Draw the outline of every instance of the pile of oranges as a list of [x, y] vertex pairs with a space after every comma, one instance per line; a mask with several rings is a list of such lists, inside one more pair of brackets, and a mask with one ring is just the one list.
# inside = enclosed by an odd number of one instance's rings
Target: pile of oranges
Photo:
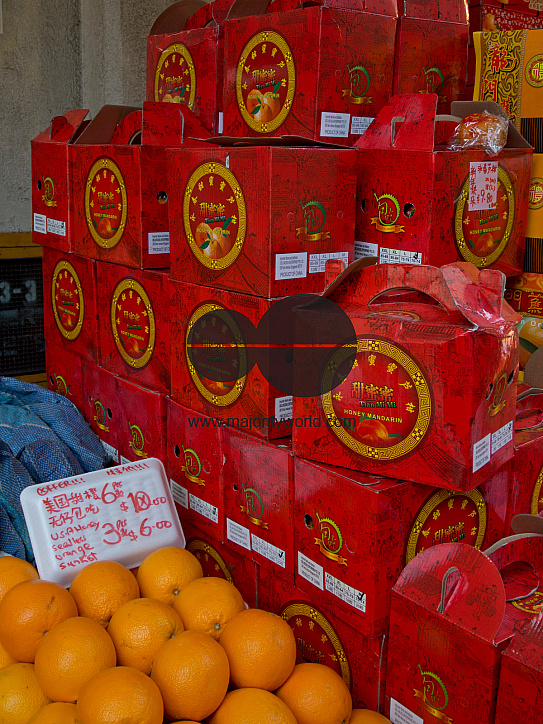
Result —
[[389, 720], [370, 710], [353, 709], [350, 692], [340, 676], [327, 666], [311, 663], [295, 664], [296, 646], [293, 631], [281, 617], [259, 609], [247, 609], [239, 590], [222, 578], [204, 577], [199, 561], [187, 550], [169, 546], [152, 552], [134, 572], [114, 561], [94, 562], [78, 572], [69, 590], [40, 578], [34, 566], [13, 557], [0, 557], [0, 724], [160, 724], [164, 722], [222, 724], [384, 724]]

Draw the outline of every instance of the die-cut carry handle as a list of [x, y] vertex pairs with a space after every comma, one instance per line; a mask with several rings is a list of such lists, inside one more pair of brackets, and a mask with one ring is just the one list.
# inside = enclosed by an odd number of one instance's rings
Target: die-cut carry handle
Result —
[[[539, 388], [531, 388], [524, 391], [517, 396], [517, 403], [534, 396], [535, 398], [540, 397], [540, 406], [536, 402], [536, 407], [517, 410], [515, 424], [515, 432], [534, 430], [532, 431], [540, 430], [543, 426], [543, 389]], [[532, 413], [531, 417], [536, 415], [539, 416], [537, 422], [531, 425], [522, 425], [522, 418], [523, 412], [525, 418], [530, 416], [529, 413]]]
[[[515, 535], [504, 538], [498, 541], [484, 552], [500, 572], [507, 566], [514, 563], [526, 563], [531, 566], [539, 578], [540, 582], [529, 595], [533, 594], [539, 587], [543, 574], [543, 518], [538, 528], [532, 526], [531, 530], [536, 532], [526, 532], [531, 529], [523, 526], [524, 521], [521, 517], [514, 525], [519, 532]], [[525, 598], [528, 596], [524, 595], [518, 598]]]
[[148, 35], [153, 36], [180, 32], [185, 30], [187, 22], [198, 10], [209, 4], [210, 0], [180, 0], [167, 7], [156, 19]]
[[393, 96], [388, 103], [379, 113], [367, 130], [354, 145], [360, 149], [390, 149], [412, 151], [433, 151], [434, 145], [435, 122], [437, 102], [437, 94], [407, 94]]

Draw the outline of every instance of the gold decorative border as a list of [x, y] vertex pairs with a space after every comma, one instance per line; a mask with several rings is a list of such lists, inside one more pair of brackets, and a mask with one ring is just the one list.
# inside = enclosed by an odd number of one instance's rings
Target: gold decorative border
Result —
[[531, 72], [533, 65], [538, 61], [543, 65], [543, 54], [537, 54], [531, 58], [526, 64], [525, 69], [525, 79], [529, 85], [535, 88], [541, 88], [543, 85], [543, 77], [538, 81], [534, 81]]
[[478, 526], [479, 527], [474, 547], [479, 549], [483, 543], [487, 525], [487, 507], [483, 496], [478, 489], [468, 492], [455, 491], [444, 489], [438, 491], [427, 500], [415, 519], [408, 538], [405, 557], [405, 566], [416, 556], [416, 550], [421, 532], [425, 525], [427, 520], [434, 511], [439, 506], [446, 500], [455, 497], [466, 497], [473, 501], [479, 513]]
[[[126, 225], [128, 207], [127, 202], [127, 194], [123, 176], [119, 168], [112, 159], [103, 156], [94, 163], [87, 177], [85, 188], [85, 193], [84, 206], [87, 225], [93, 239], [102, 248], [110, 249], [116, 246], [120, 241], [124, 233]], [[90, 196], [93, 180], [98, 171], [103, 169], [107, 169], [114, 175], [119, 185], [121, 193], [121, 220], [117, 231], [114, 236], [109, 239], [104, 239], [95, 228], [92, 222], [92, 216], [90, 206]]]
[[[251, 38], [243, 49], [237, 64], [236, 83], [236, 90], [237, 102], [242, 118], [250, 128], [260, 133], [269, 133], [274, 131], [282, 125], [291, 111], [296, 89], [296, 71], [293, 56], [289, 46], [286, 41], [278, 32], [267, 30], [258, 33]], [[249, 55], [257, 45], [264, 42], [277, 46], [284, 56], [287, 66], [287, 93], [284, 104], [278, 116], [269, 123], [258, 123], [248, 111], [243, 100], [242, 85], [244, 66]]]
[[201, 551], [211, 556], [219, 567], [228, 582], [234, 585], [234, 582], [231, 574], [225, 562], [217, 551], [209, 544], [205, 541], [199, 538], [193, 538], [186, 542], [186, 549], [194, 554], [195, 551]]
[[154, 93], [154, 101], [161, 101], [158, 90], [160, 72], [166, 60], [175, 53], [179, 53], [185, 60], [189, 69], [191, 85], [191, 90], [187, 106], [193, 111], [196, 94], [196, 74], [193, 60], [189, 50], [184, 44], [177, 43], [169, 46], [163, 50], [157, 64], [155, 72]]
[[[469, 174], [466, 176], [456, 208], [454, 220], [454, 227], [455, 239], [459, 254], [463, 259], [474, 264], [479, 268], [484, 268], [489, 266], [497, 260], [504, 251], [510, 239], [515, 215], [515, 203], [514, 190], [510, 179], [506, 171], [500, 165], [498, 168], [498, 181], [501, 182], [508, 196], [508, 215], [506, 228], [503, 236], [497, 248], [487, 257], [480, 257], [472, 253], [464, 237], [463, 222], [463, 212], [469, 197], [469, 188], [470, 178]], [[501, 191], [498, 186], [498, 193]]]
[[[196, 322], [203, 316], [209, 312], [219, 309], [226, 309], [222, 305], [214, 303], [204, 303], [194, 311], [188, 323], [185, 335], [185, 356], [190, 376], [199, 393], [210, 403], [218, 407], [226, 407], [232, 404], [238, 399], [242, 392], [246, 381], [246, 375], [236, 381], [233, 389], [225, 395], [219, 396], [212, 393], [208, 390], [202, 382], [194, 366], [190, 360], [187, 351], [189, 345], [188, 338], [191, 330]], [[244, 342], [239, 329], [233, 330], [238, 344], [238, 349], [242, 350], [246, 353]]]
[[[111, 326], [117, 349], [125, 362], [130, 366], [137, 369], [145, 367], [153, 355], [155, 343], [156, 331], [154, 312], [149, 298], [144, 288], [139, 282], [132, 278], [128, 278], [119, 282], [113, 293], [110, 308], [110, 318]], [[122, 344], [117, 330], [116, 317], [116, 307], [118, 299], [123, 292], [133, 290], [142, 300], [148, 313], [149, 329], [149, 339], [146, 351], [141, 358], [135, 359], [127, 353]]]
[[[332, 381], [337, 365], [334, 361], [336, 355], [333, 356], [323, 375], [324, 386], [332, 389], [321, 397], [323, 409], [329, 427], [342, 443], [361, 457], [379, 461], [389, 461], [410, 454], [424, 439], [429, 431], [432, 414], [432, 395], [427, 381], [421, 370], [413, 358], [400, 348], [383, 340], [363, 338], [358, 340], [357, 347], [357, 353], [371, 351], [389, 357], [407, 372], [416, 389], [418, 401], [418, 416], [410, 433], [397, 444], [386, 448], [379, 448], [368, 446], [353, 438], [343, 426], [336, 426], [332, 423], [338, 418], [333, 407], [332, 390], [333, 386]], [[351, 345], [346, 345], [343, 350]]]
[[[247, 226], [247, 211], [244, 196], [240, 185], [235, 175], [221, 163], [213, 162], [205, 162], [196, 168], [189, 179], [185, 188], [183, 204], [183, 219], [186, 236], [191, 250], [199, 263], [208, 268], [215, 270], [224, 270], [233, 264], [241, 253], [245, 241]], [[210, 259], [203, 254], [195, 241], [190, 224], [190, 203], [194, 188], [199, 181], [210, 174], [218, 175], [228, 184], [237, 201], [238, 223], [236, 240], [228, 254], [220, 259]]]
[[539, 515], [539, 501], [543, 485], [543, 466], [538, 475], [533, 491], [531, 501], [531, 508], [530, 513], [534, 515]]
[[[543, 179], [539, 177], [533, 177], [530, 182], [530, 192], [533, 185], [538, 184], [543, 188]], [[539, 209], [543, 207], [543, 193], [542, 197], [537, 204], [533, 204], [529, 201], [529, 208], [535, 210]]]
[[[51, 284], [51, 291], [52, 305], [55, 321], [59, 330], [64, 337], [71, 341], [75, 340], [80, 334], [83, 324], [85, 306], [81, 283], [76, 271], [70, 262], [61, 259], [56, 265], [53, 274]], [[80, 307], [79, 312], [79, 319], [74, 329], [70, 332], [65, 329], [60, 320], [55, 300], [55, 289], [57, 278], [62, 271], [66, 271], [71, 275], [75, 282], [78, 293], [78, 299]]]

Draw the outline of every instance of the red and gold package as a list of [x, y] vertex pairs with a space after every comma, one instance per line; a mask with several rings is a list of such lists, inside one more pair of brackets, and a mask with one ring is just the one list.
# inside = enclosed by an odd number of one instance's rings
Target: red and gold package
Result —
[[82, 359], [79, 355], [59, 346], [48, 343], [46, 347], [46, 368], [48, 388], [53, 391], [66, 397], [83, 413], [84, 407], [84, 376]]
[[84, 395], [84, 405], [82, 413], [91, 428], [100, 439], [110, 461], [119, 465], [119, 439], [121, 420], [119, 406], [119, 398], [117, 392], [117, 376], [89, 362], [85, 362], [83, 379]]
[[120, 463], [123, 464], [149, 458], [157, 458], [162, 461], [166, 461], [166, 445], [167, 411], [165, 396], [159, 392], [128, 381], [119, 377], [117, 381], [117, 392], [118, 398], [117, 407], [119, 418], [118, 446]]

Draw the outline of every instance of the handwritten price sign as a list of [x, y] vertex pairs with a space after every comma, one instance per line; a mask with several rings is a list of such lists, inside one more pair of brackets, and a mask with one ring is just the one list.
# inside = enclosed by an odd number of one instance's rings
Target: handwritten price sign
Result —
[[147, 460], [26, 488], [21, 495], [21, 501], [35, 555], [38, 570], [42, 578], [68, 587], [81, 567], [98, 560], [115, 560], [130, 568], [138, 566], [149, 552], [164, 546], [185, 546], [184, 535], [176, 513], [164, 467], [158, 459]]
[[480, 162], [470, 162], [469, 211], [478, 210], [487, 210], [494, 209], [497, 204], [498, 172], [498, 163], [494, 161], [484, 161]]

